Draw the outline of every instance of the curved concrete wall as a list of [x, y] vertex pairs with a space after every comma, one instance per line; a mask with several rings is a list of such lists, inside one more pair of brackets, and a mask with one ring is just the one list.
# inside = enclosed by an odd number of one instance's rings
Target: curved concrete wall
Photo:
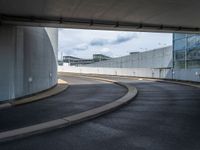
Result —
[[57, 83], [57, 57], [58, 37], [58, 33], [57, 29], [52, 28], [32, 27], [27, 27], [5, 26], [0, 26], [0, 101], [13, 99], [36, 93], [40, 91], [45, 90], [53, 86]]

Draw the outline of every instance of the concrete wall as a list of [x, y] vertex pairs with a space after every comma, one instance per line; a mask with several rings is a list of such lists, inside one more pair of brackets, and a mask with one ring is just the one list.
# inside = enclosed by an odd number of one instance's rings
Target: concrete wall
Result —
[[143, 77], [158, 78], [171, 79], [184, 80], [195, 81], [200, 82], [200, 69], [172, 69], [173, 66], [172, 61], [173, 56], [172, 47], [167, 47], [163, 48], [140, 53], [112, 59], [107, 61], [98, 62], [93, 64], [85, 65], [80, 67], [66, 66], [59, 66], [59, 71], [64, 72], [78, 73], [95, 74], [115, 75], [126, 76], [132, 76]]
[[160, 69], [142, 68], [110, 68], [92, 67], [84, 67], [66, 66], [59, 66], [58, 69], [59, 72], [79, 73], [92, 74], [98, 74], [111, 75], [128, 76], [147, 77], [154, 78], [173, 79], [181, 80], [194, 81], [200, 82], [200, 69], [190, 69], [186, 70], [182, 69], [178, 69], [174, 70], [170, 69]]
[[133, 54], [126, 56], [115, 58], [105, 61], [93, 63], [93, 64], [86, 65], [82, 65], [82, 66], [87, 67], [93, 67], [118, 68], [168, 68], [172, 67], [172, 57], [173, 59], [172, 47], [170, 46], [171, 47], [166, 47], [153, 50], [144, 52]]
[[0, 26], [0, 101], [13, 99], [35, 93], [49, 88], [53, 86], [57, 83], [57, 57], [58, 37], [58, 33], [57, 29], [50, 28], [32, 27], [27, 27], [5, 26]]

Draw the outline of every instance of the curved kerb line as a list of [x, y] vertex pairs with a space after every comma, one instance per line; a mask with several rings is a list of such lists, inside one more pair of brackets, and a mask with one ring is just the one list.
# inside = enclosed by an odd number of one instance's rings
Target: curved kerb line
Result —
[[59, 79], [58, 78], [58, 82], [56, 86], [52, 88], [50, 88], [40, 93], [41, 92], [34, 94], [34, 95], [19, 99], [20, 100], [16, 100], [9, 102], [4, 103], [0, 105], [0, 110], [3, 109], [9, 108], [9, 107], [21, 105], [34, 102], [47, 98], [51, 97], [60, 93], [66, 90], [69, 86], [69, 85], [66, 81]]
[[[136, 96], [138, 92], [136, 88], [128, 85], [128, 84], [121, 83], [113, 80], [107, 80], [109, 79], [90, 77], [85, 77], [104, 81], [114, 83], [126, 88], [127, 89], [127, 93], [122, 97], [113, 102], [107, 104], [90, 110], [80, 113], [70, 116], [54, 120], [38, 124], [29, 126], [27, 127], [16, 129], [3, 132], [0, 133], [0, 142], [3, 142], [17, 139], [26, 137], [32, 135], [54, 130], [60, 128], [69, 126], [73, 124], [76, 124], [80, 122], [85, 121], [90, 119], [95, 118], [102, 115], [112, 111], [126, 104], [132, 100]], [[84, 77], [86, 76], [82, 76], [80, 77]]]

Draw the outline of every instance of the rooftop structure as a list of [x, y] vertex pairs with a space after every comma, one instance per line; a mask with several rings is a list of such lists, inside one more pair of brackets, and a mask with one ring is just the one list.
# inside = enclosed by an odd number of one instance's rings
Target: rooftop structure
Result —
[[93, 57], [94, 62], [95, 62], [103, 61], [108, 60], [112, 58], [102, 54], [94, 54]]
[[105, 55], [101, 54], [94, 54], [93, 57], [93, 59], [85, 59], [72, 56], [63, 56], [63, 62], [66, 63], [67, 63], [71, 66], [77, 66], [82, 65], [91, 64], [95, 62], [104, 61], [110, 59], [111, 59], [111, 58]]

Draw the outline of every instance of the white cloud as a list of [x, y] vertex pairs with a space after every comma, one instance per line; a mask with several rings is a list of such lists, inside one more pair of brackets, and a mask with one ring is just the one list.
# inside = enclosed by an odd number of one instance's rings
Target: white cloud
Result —
[[73, 50], [82, 51], [89, 49], [88, 48], [88, 44], [84, 43], [82, 43], [78, 45], [73, 48]]
[[104, 52], [108, 52], [112, 50], [109, 48], [105, 48], [107, 47], [103, 48], [99, 51]]
[[93, 39], [90, 43], [91, 46], [100, 46], [111, 45], [115, 45], [127, 42], [133, 39], [133, 38], [137, 38], [137, 34], [135, 33], [121, 33], [116, 36], [113, 36], [111, 40], [111, 38], [103, 38]]
[[116, 38], [116, 39], [112, 41], [112, 44], [119, 44], [130, 41], [131, 40], [138, 37], [137, 34], [138, 33], [126, 33], [122, 34], [119, 34]]
[[64, 53], [62, 54], [67, 55], [71, 55], [79, 57], [87, 58], [91, 58], [94, 53], [100, 53], [105, 54], [111, 56], [119, 56], [126, 55], [130, 52], [135, 51], [143, 51], [152, 49], [169, 45], [172, 45], [172, 34], [162, 33], [157, 33], [135, 32], [130, 32], [114, 31], [92, 30], [70, 29], [63, 29], [59, 31], [59, 51]]

